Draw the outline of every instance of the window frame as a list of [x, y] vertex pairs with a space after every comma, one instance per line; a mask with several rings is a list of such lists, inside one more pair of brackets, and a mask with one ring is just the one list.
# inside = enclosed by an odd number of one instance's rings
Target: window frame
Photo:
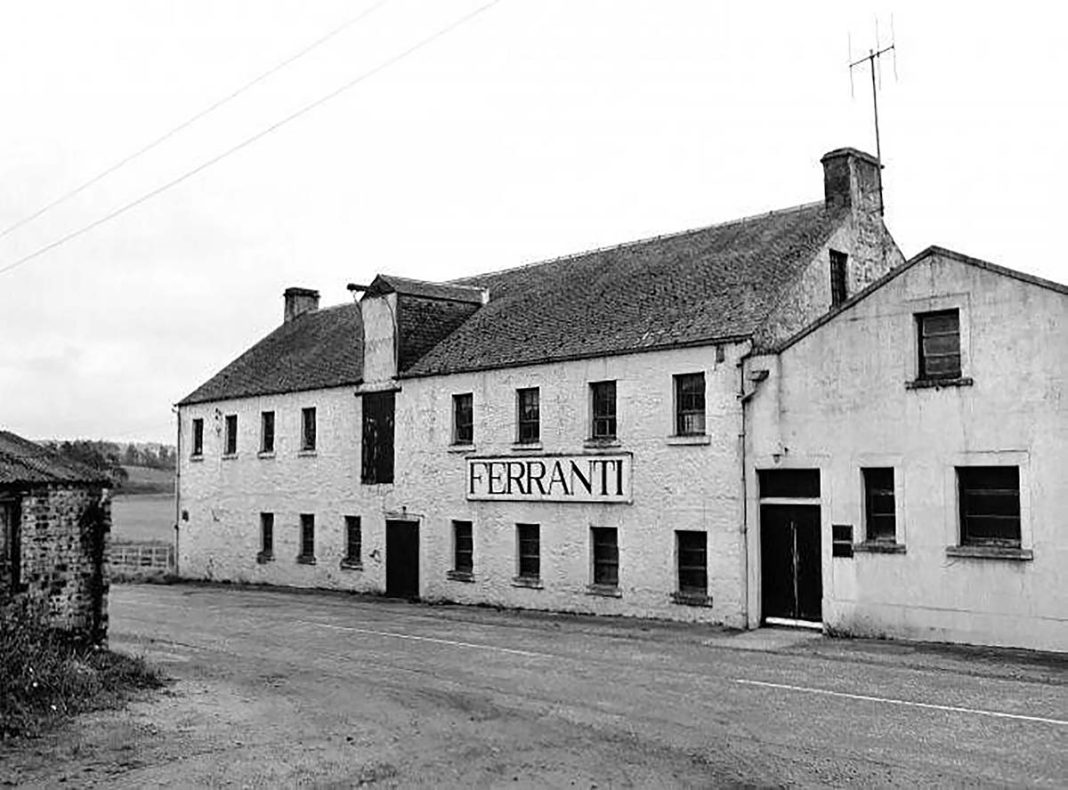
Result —
[[260, 512], [260, 550], [256, 558], [261, 562], [268, 561], [274, 558], [274, 512]]
[[204, 418], [200, 417], [192, 419], [192, 431], [193, 435], [192, 446], [190, 456], [194, 458], [198, 458], [203, 456]]
[[[676, 544], [676, 591], [679, 596], [688, 597], [708, 597], [708, 532], [703, 530], [675, 530]], [[684, 564], [684, 552], [691, 553], [696, 549], [683, 546], [685, 535], [687, 540], [692, 537], [701, 536], [700, 554], [703, 562], [699, 565]], [[702, 575], [704, 580], [703, 585], [684, 584], [684, 574], [689, 572], [698, 572]]]
[[363, 393], [361, 405], [361, 484], [367, 485], [390, 484], [394, 483], [395, 465], [395, 435], [396, 393], [393, 389]]
[[831, 298], [831, 307], [837, 307], [848, 299], [848, 254], [832, 248], [829, 253]]
[[309, 564], [314, 564], [315, 560], [315, 514], [301, 513], [299, 516], [299, 547], [298, 562]]
[[[540, 387], [516, 388], [516, 443], [521, 444], [535, 444], [541, 442], [540, 427]], [[533, 416], [524, 417], [524, 409], [530, 410], [532, 405]], [[532, 403], [524, 404], [524, 397], [532, 398]]]
[[[893, 544], [898, 543], [896, 480], [896, 469], [892, 466], [870, 466], [861, 468], [864, 503], [864, 539], [866, 543], [878, 543]], [[889, 498], [889, 513], [884, 510], [875, 512], [875, 501], [880, 498], [884, 499]], [[889, 481], [881, 480], [875, 479], [889, 472]], [[873, 529], [873, 524], [883, 523], [883, 528]], [[889, 523], [889, 530], [884, 526]]]
[[[516, 524], [516, 579], [531, 582], [541, 582], [540, 570], [541, 542], [540, 523], [521, 522]], [[525, 551], [524, 546], [529, 549], [532, 544], [536, 548], [534, 552]], [[530, 571], [533, 565], [533, 572]]]
[[473, 562], [474, 554], [473, 521], [454, 519], [452, 523], [452, 573], [469, 577], [473, 575], [474, 566]]
[[598, 527], [590, 526], [591, 587], [618, 589], [620, 565], [618, 535], [618, 529], [614, 527]]
[[[474, 440], [473, 393], [456, 393], [452, 395], [452, 445], [472, 445]], [[466, 409], [462, 405], [466, 403]]]
[[[969, 464], [955, 466], [958, 513], [958, 547], [989, 549], [1005, 549], [1020, 550], [1023, 545], [1023, 503], [1021, 493], [1021, 467], [1017, 465], [990, 465]], [[986, 488], [978, 497], [1006, 496], [1014, 491], [1015, 507], [1015, 515], [1007, 515], [988, 512], [973, 512], [969, 507], [977, 498], [977, 488], [967, 488], [967, 477], [977, 477], [987, 474], [1001, 474], [1009, 470], [1013, 470], [1015, 478], [1015, 488]], [[1015, 523], [1015, 537], [984, 537], [971, 534], [970, 526], [974, 519], [1002, 519], [1010, 524]]]
[[[923, 382], [952, 381], [961, 379], [963, 375], [963, 342], [961, 326], [961, 312], [958, 306], [944, 309], [915, 313], [914, 319], [917, 343], [917, 380]], [[925, 348], [925, 341], [934, 338], [956, 337], [956, 353], [929, 353]], [[956, 320], [955, 332], [936, 332], [926, 333], [926, 321], [934, 319], [945, 318], [951, 316]], [[928, 359], [942, 359], [956, 357], [956, 368], [941, 372], [932, 372], [928, 370]]]
[[344, 525], [345, 553], [342, 559], [342, 564], [348, 568], [362, 567], [362, 518], [357, 515], [344, 515]]
[[610, 440], [618, 438], [617, 407], [617, 380], [605, 380], [589, 383], [590, 403], [590, 438], [594, 440]]
[[239, 426], [237, 413], [224, 415], [224, 457], [235, 457], [238, 453], [238, 430]]
[[260, 454], [273, 454], [275, 451], [275, 433], [276, 419], [274, 410], [265, 410], [261, 412], [261, 421]]
[[[675, 436], [681, 437], [690, 436], [702, 436], [707, 435], [707, 426], [706, 411], [707, 407], [706, 388], [707, 384], [704, 371], [692, 373], [677, 374], [673, 375], [674, 394], [674, 420]], [[699, 415], [700, 429], [687, 428], [687, 421]], [[685, 398], [697, 398], [701, 399], [699, 408], [685, 405]], [[700, 389], [695, 388], [689, 392], [684, 391], [687, 383], [700, 381]]]
[[317, 407], [312, 406], [301, 408], [301, 437], [300, 452], [308, 453], [317, 451]]

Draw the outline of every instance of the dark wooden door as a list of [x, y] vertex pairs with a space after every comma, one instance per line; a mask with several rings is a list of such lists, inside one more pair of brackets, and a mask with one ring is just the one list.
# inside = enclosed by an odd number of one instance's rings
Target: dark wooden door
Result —
[[805, 621], [818, 622], [822, 621], [822, 574], [820, 540], [820, 510], [818, 505], [761, 505], [761, 531], [763, 616]]
[[15, 500], [0, 501], [0, 576], [11, 591], [18, 592], [21, 586], [21, 523], [19, 502]]
[[387, 520], [386, 525], [386, 592], [388, 596], [413, 599], [419, 596], [419, 535], [418, 522]]

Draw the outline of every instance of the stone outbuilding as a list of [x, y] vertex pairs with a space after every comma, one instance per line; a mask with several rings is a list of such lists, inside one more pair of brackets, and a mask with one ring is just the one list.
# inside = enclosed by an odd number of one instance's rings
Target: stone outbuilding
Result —
[[26, 597], [44, 601], [55, 627], [85, 634], [97, 642], [106, 638], [108, 584], [106, 562], [110, 525], [109, 478], [100, 472], [70, 460], [5, 430], [0, 432], [0, 606]]

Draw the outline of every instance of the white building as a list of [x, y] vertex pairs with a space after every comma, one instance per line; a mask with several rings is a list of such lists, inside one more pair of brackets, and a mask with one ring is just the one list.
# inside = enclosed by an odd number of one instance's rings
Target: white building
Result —
[[[924, 606], [947, 608], [932, 558], [935, 535], [920, 536], [921, 514], [958, 512], [952, 502], [910, 503], [912, 458], [961, 466], [943, 453], [987, 452], [972, 443], [924, 443], [922, 432], [948, 429], [946, 419], [909, 420], [907, 409], [951, 391], [981, 400], [960, 411], [959, 429], [970, 438], [986, 430], [988, 384], [963, 370], [973, 387], [927, 387], [923, 376], [895, 380], [904, 412], [864, 410], [888, 407], [885, 366], [909, 356], [896, 346], [877, 354], [890, 329], [871, 327], [861, 339], [840, 338], [859, 315], [909, 283], [911, 299], [934, 300], [916, 315], [948, 311], [939, 301], [965, 293], [921, 277], [931, 264], [904, 261], [880, 219], [877, 163], [866, 154], [844, 148], [824, 156], [823, 202], [441, 285], [379, 275], [356, 303], [318, 311], [315, 291], [287, 290], [284, 324], [179, 404], [179, 560], [183, 576], [323, 587], [522, 607], [707, 621], [752, 628], [772, 617], [856, 632], [1065, 648], [1064, 606], [1036, 610], [1046, 629], [1038, 642], [1002, 628], [999, 612], [1018, 613], [1035, 602], [962, 604], [938, 624], [913, 611]], [[1029, 506], [1025, 541], [985, 555], [960, 539], [945, 543], [941, 556], [972, 563], [990, 578], [1054, 567], [1058, 549], [1051, 533], [1048, 559], [1038, 560], [1038, 508]], [[908, 541], [867, 538], [858, 508], [861, 474], [879, 483], [891, 467], [899, 525], [908, 525]], [[1049, 345], [1050, 365], [1024, 379], [1055, 390], [1046, 437], [1064, 427], [1064, 359]], [[1063, 328], [1063, 289], [1027, 280], [1047, 297], [1032, 320]], [[1009, 444], [1031, 455], [1020, 484], [1056, 487], [1033, 468], [1041, 454], [1022, 433]], [[830, 538], [849, 524], [852, 558], [839, 558]], [[973, 344], [979, 335], [963, 317], [958, 337]], [[967, 296], [970, 305], [985, 304], [993, 290]], [[862, 397], [875, 378], [878, 398]], [[868, 586], [909, 586], [910, 593]], [[925, 579], [915, 590], [908, 573]]]

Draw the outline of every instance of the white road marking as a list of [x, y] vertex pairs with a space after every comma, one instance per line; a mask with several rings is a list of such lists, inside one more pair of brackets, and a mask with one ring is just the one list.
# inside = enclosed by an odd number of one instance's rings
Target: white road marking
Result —
[[905, 706], [1010, 719], [1045, 723], [1064, 726], [1068, 726], [1068, 720], [1064, 720], [978, 709], [943, 705], [864, 695], [814, 688], [767, 682], [742, 679], [735, 679], [735, 683], [808, 693], [825, 695], [865, 701], [870, 701]]
[[458, 641], [405, 634], [321, 623], [312, 621], [298, 620], [299, 623], [335, 630], [427, 642], [465, 648], [486, 650], [530, 657], [547, 658], [554, 659], [559, 657], [550, 654], [482, 644], [470, 643]]

